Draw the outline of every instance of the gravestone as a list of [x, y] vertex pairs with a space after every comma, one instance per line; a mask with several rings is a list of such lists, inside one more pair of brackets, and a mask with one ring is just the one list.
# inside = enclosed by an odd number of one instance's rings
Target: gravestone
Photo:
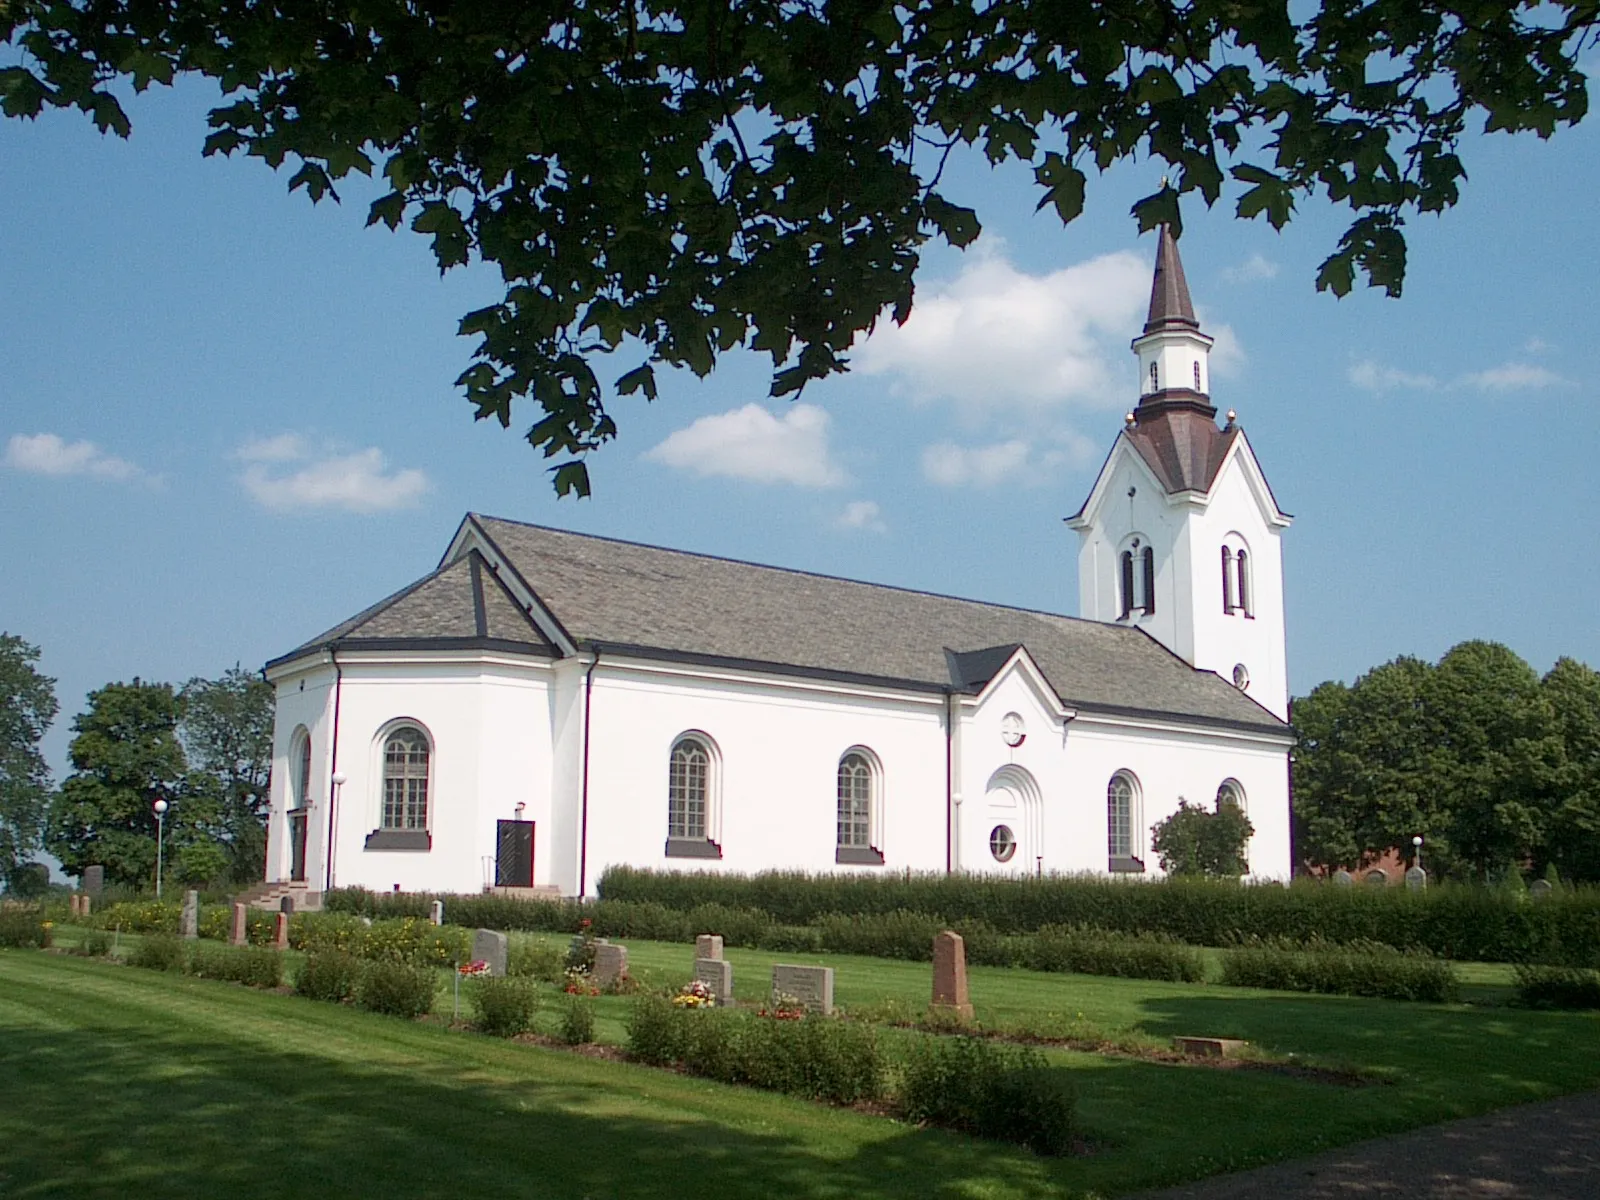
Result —
[[79, 896], [79, 915], [86, 918], [91, 915], [92, 909], [92, 897], [86, 893]]
[[73, 917], [77, 917], [81, 915], [81, 909], [80, 898], [76, 893], [69, 897], [69, 914]]
[[1365, 876], [1365, 881], [1368, 885], [1383, 886], [1388, 883], [1388, 878], [1386, 873], [1380, 869], [1374, 869], [1367, 872]]
[[723, 959], [696, 959], [694, 975], [696, 981], [705, 984], [710, 990], [718, 1007], [729, 1005], [733, 999], [733, 968], [731, 963]]
[[1245, 1040], [1229, 1038], [1176, 1036], [1173, 1040], [1174, 1049], [1181, 1054], [1202, 1057], [1229, 1058], [1238, 1056], [1250, 1044]]
[[833, 1011], [834, 968], [775, 964], [772, 973], [772, 994], [792, 997], [805, 1007], [808, 1013], [831, 1015]]
[[198, 939], [198, 923], [199, 909], [198, 892], [194, 890], [187, 890], [183, 902], [180, 923], [180, 932], [182, 937], [186, 939]]
[[1337, 885], [1343, 887], [1348, 887], [1354, 885], [1354, 877], [1348, 870], [1340, 869], [1333, 874], [1332, 881]]
[[232, 907], [232, 918], [230, 934], [230, 943], [235, 946], [245, 946], [248, 941], [247, 906], [241, 903], [235, 903]]
[[933, 981], [932, 1008], [963, 1020], [972, 1020], [973, 1009], [969, 999], [964, 946], [964, 940], [959, 934], [946, 930], [936, 934], [933, 940]]
[[81, 881], [82, 890], [89, 895], [97, 897], [102, 893], [104, 885], [104, 867], [100, 865], [92, 865], [85, 868]]
[[1413, 866], [1406, 871], [1404, 877], [1405, 887], [1411, 891], [1417, 891], [1425, 889], [1427, 885], [1427, 872], [1419, 866]]
[[473, 960], [487, 963], [491, 976], [504, 976], [507, 970], [508, 942], [507, 935], [501, 932], [485, 929], [478, 929], [474, 935], [473, 948]]
[[602, 989], [613, 985], [628, 974], [627, 950], [625, 946], [606, 943], [596, 943], [594, 962], [591, 975], [592, 982]]
[[721, 935], [708, 935], [697, 935], [695, 945], [695, 959], [723, 959], [723, 939]]
[[442, 926], [444, 923], [444, 905], [442, 900], [433, 900], [430, 912], [430, 921], [435, 926]]
[[280, 900], [280, 912], [292, 915], [295, 911], [295, 902], [292, 895], [285, 895]]
[[290, 918], [288, 913], [281, 911], [275, 915], [274, 947], [281, 951], [289, 948], [289, 926]]
[[1537, 901], [1543, 900], [1549, 897], [1554, 890], [1553, 886], [1548, 880], [1540, 879], [1529, 885], [1528, 892], [1531, 899]]

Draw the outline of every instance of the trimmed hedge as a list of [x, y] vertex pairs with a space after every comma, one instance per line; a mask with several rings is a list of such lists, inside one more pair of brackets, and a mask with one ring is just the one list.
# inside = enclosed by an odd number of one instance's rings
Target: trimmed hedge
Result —
[[914, 1045], [905, 1067], [898, 1100], [901, 1113], [908, 1120], [938, 1125], [985, 1138], [1015, 1142], [1044, 1155], [1066, 1155], [1072, 1151], [1076, 1097], [1064, 1071], [1050, 1069], [1039, 1051], [967, 1036], [922, 1038]]
[[509, 976], [487, 976], [472, 981], [467, 991], [477, 1014], [475, 1027], [481, 1032], [500, 1037], [512, 1037], [530, 1030], [539, 1002], [537, 985], [532, 979]]
[[277, 988], [283, 983], [283, 961], [281, 953], [268, 947], [233, 947], [196, 944], [191, 946], [187, 967], [188, 973], [199, 977], [236, 982], [259, 988]]
[[1020, 944], [1019, 965], [1035, 970], [1182, 982], [1203, 982], [1206, 976], [1205, 961], [1197, 949], [1160, 934], [1111, 935], [1099, 930], [1054, 926], [1043, 929], [1030, 937], [1014, 939]]
[[0, 907], [0, 947], [23, 948], [48, 948], [52, 943], [52, 923], [46, 919], [42, 909], [13, 906]]
[[472, 936], [466, 929], [454, 926], [436, 927], [427, 919], [414, 917], [366, 922], [358, 917], [340, 914], [312, 913], [295, 915], [290, 921], [289, 942], [292, 948], [308, 952], [339, 951], [362, 959], [390, 961], [418, 966], [450, 966], [470, 960]]
[[433, 967], [414, 966], [398, 961], [380, 959], [363, 963], [357, 979], [353, 996], [356, 1005], [367, 1010], [407, 1018], [418, 1018], [430, 1012], [440, 984], [438, 973]]
[[1338, 945], [1315, 941], [1297, 945], [1279, 941], [1257, 943], [1223, 952], [1223, 984], [1235, 986], [1416, 1001], [1448, 1002], [1457, 999], [1459, 984], [1449, 964], [1420, 949], [1403, 951], [1377, 943]]
[[1585, 969], [1524, 964], [1516, 967], [1515, 984], [1518, 1002], [1529, 1007], [1567, 1009], [1600, 1009], [1600, 972]]
[[294, 985], [297, 993], [311, 999], [329, 1002], [341, 1003], [353, 1000], [363, 962], [352, 955], [336, 950], [324, 950], [307, 954], [303, 960], [296, 975]]

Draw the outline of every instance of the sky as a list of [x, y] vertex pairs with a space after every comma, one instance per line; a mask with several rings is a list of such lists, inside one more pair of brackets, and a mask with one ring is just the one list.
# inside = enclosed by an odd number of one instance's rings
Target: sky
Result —
[[[659, 401], [615, 404], [621, 436], [591, 461], [592, 498], [556, 499], [544, 460], [521, 439], [533, 409], [521, 408], [510, 430], [477, 421], [454, 383], [472, 347], [454, 332], [461, 314], [499, 297], [497, 274], [479, 265], [440, 276], [422, 236], [364, 228], [367, 192], [315, 206], [259, 161], [202, 158], [209, 90], [187, 84], [138, 97], [131, 141], [103, 137], [75, 113], [0, 122], [0, 626], [40, 646], [63, 711], [45, 746], [58, 775], [85, 694], [111, 680], [212, 678], [236, 663], [253, 669], [431, 570], [467, 510], [591, 533], [1074, 615], [1076, 538], [1061, 522], [1080, 505], [1139, 388], [1129, 341], [1142, 327], [1156, 239], [1138, 235], [1128, 205], [1160, 184], [1159, 163], [1133, 163], [1091, 180], [1086, 215], [1063, 228], [1019, 167], [995, 171], [973, 156], [952, 162], [946, 195], [977, 207], [986, 232], [969, 250], [929, 249], [911, 320], [858, 346], [851, 374], [811, 386], [798, 401], [768, 399], [766, 360], [735, 353], [709, 379], [664, 375]], [[1282, 506], [1296, 518], [1284, 538], [1291, 693], [1409, 654], [1432, 659], [1468, 637], [1503, 641], [1542, 672], [1563, 654], [1600, 666], [1600, 560], [1591, 469], [1600, 440], [1600, 344], [1592, 335], [1599, 254], [1600, 120], [1552, 139], [1472, 137], [1463, 150], [1470, 177], [1456, 209], [1408, 224], [1409, 273], [1402, 300], [1361, 288], [1342, 301], [1314, 291], [1314, 274], [1347, 222], [1324, 201], [1307, 202], [1284, 232], [1188, 201], [1181, 250], [1203, 327], [1214, 336], [1212, 402], [1236, 410]]]

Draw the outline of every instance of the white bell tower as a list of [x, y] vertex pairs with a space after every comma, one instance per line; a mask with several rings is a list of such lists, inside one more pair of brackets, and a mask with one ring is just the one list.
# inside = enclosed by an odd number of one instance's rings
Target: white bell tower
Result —
[[1291, 520], [1280, 508], [1232, 411], [1219, 429], [1209, 393], [1209, 353], [1214, 341], [1199, 330], [1174, 236], [1165, 225], [1161, 230], [1147, 322], [1131, 346], [1139, 361], [1140, 397], [1081, 510], [1067, 521], [1079, 534], [1080, 616], [1139, 627], [1196, 668], [1215, 671], [1280, 718], [1288, 719], [1281, 535]]

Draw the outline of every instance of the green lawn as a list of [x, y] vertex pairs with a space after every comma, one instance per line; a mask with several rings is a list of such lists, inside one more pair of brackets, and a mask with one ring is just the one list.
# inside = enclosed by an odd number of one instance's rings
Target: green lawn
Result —
[[[1244, 1036], [1271, 1052], [1383, 1069], [1395, 1084], [1352, 1088], [1261, 1070], [1224, 1070], [1051, 1050], [1051, 1062], [1073, 1073], [1092, 1156], [1058, 1161], [887, 1120], [636, 1068], [227, 985], [36, 952], [0, 951], [0, 1196], [360, 1196], [580, 1196], [1017, 1197], [1105, 1195], [1184, 1180], [1517, 1102], [1600, 1085], [1600, 1017], [1464, 1005], [1433, 1006], [974, 968], [971, 987], [980, 1020], [997, 1024], [1052, 1013], [1158, 1039], [1181, 1033]], [[819, 961], [835, 967], [840, 1005], [926, 1004], [930, 971], [926, 964], [730, 950], [739, 996], [758, 999], [773, 961]], [[655, 984], [682, 982], [693, 954], [688, 946], [629, 942], [634, 973]], [[601, 1039], [620, 1040], [627, 999], [601, 999]], [[1503, 981], [1489, 973], [1476, 985], [1491, 989]]]

